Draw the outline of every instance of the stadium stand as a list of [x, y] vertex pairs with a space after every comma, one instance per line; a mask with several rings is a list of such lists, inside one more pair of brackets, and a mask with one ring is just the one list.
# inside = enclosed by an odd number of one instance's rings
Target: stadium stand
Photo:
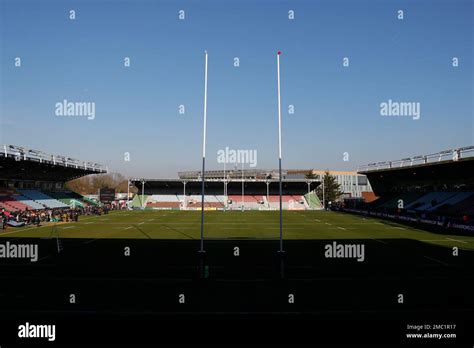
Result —
[[148, 202], [179, 202], [179, 200], [177, 196], [175, 195], [152, 195], [148, 198]]
[[421, 197], [409, 204], [404, 206], [405, 209], [410, 210], [424, 211], [452, 197], [456, 193], [448, 192], [431, 192], [421, 196]]
[[343, 205], [335, 208], [347, 211], [406, 221], [431, 227], [435, 226], [441, 228], [455, 228], [463, 232], [474, 233], [474, 177], [472, 173], [474, 169], [474, 147], [468, 147], [459, 149], [450, 150], [431, 155], [419, 156], [398, 161], [382, 162], [365, 166], [360, 173], [366, 175], [372, 186], [375, 194], [379, 198], [371, 202], [350, 202], [346, 200]]
[[77, 193], [70, 191], [57, 191], [55, 192], [47, 192], [47, 196], [48, 195], [61, 202], [69, 206], [74, 206], [83, 207], [89, 205], [87, 204], [92, 204], [92, 205], [96, 204], [95, 202], [91, 203], [92, 202], [85, 197]]
[[464, 199], [451, 204], [444, 202], [443, 205], [437, 208], [436, 211], [440, 214], [447, 216], [457, 216], [465, 214], [469, 216], [474, 217], [474, 192], [464, 193], [469, 195]]
[[57, 209], [68, 209], [72, 203], [80, 207], [93, 203], [80, 195], [65, 189], [64, 185], [67, 181], [91, 174], [107, 173], [107, 169], [96, 163], [81, 161], [69, 157], [47, 154], [43, 152], [13, 145], [2, 145], [0, 149], [0, 208], [10, 212], [14, 212], [30, 210]]
[[474, 194], [470, 192], [458, 192], [446, 200], [431, 207], [427, 208], [428, 211], [442, 211], [443, 208], [448, 208], [454, 206], [455, 206], [459, 203], [466, 200]]
[[[299, 210], [306, 209], [308, 206], [307, 202], [305, 205], [305, 200], [302, 196], [288, 195], [282, 195], [282, 205], [283, 209], [294, 210]], [[269, 195], [268, 199], [269, 209], [279, 209], [280, 196], [276, 195]]]
[[309, 193], [305, 194], [304, 199], [305, 197], [306, 203], [310, 209], [320, 210], [323, 209], [323, 206], [321, 202], [314, 191]]
[[146, 198], [145, 199], [145, 203], [147, 208], [158, 209], [168, 208], [173, 209], [180, 208], [181, 204], [177, 195], [151, 195]]
[[400, 199], [403, 203], [403, 206], [406, 207], [415, 201], [421, 198], [425, 194], [417, 192], [406, 192], [408, 193], [390, 194], [385, 195], [382, 197], [378, 199], [380, 200], [373, 201], [373, 206], [383, 209], [385, 208], [390, 209], [397, 209], [399, 204]]
[[24, 210], [31, 210], [34, 208], [22, 202], [17, 200], [14, 198], [14, 194], [9, 194], [7, 195], [0, 195], [0, 202], [3, 208], [8, 211], [12, 212]]
[[205, 195], [205, 202], [214, 203], [221, 203], [215, 195]]
[[222, 204], [224, 206], [226, 202], [227, 199], [226, 196], [222, 195], [216, 195], [213, 197], [215, 197], [217, 202]]
[[264, 208], [264, 201], [262, 196], [248, 195], [244, 195], [242, 199], [242, 195], [230, 195], [229, 198], [229, 208], [232, 209], [242, 209], [242, 203], [245, 210], [256, 210]]
[[23, 196], [39, 204], [44, 207], [49, 208], [65, 208], [69, 207], [69, 205], [55, 199], [37, 190], [18, 190], [19, 193]]
[[11, 196], [11, 197], [25, 205], [29, 206], [31, 210], [32, 209], [42, 209], [46, 208], [45, 206], [37, 202], [26, 197], [19, 193]]
[[[219, 201], [216, 197], [215, 195], [205, 195], [204, 206], [206, 208], [220, 208], [220, 209], [224, 208], [224, 203]], [[186, 207], [189, 208], [200, 208], [202, 204], [202, 197], [199, 195], [188, 195], [190, 196], [186, 196]]]
[[140, 209], [147, 206], [146, 205], [148, 199], [148, 195], [144, 195], [136, 194], [133, 198], [131, 204], [130, 203], [131, 208], [138, 209]]
[[151, 209], [158, 208], [162, 209], [164, 208], [168, 208], [173, 209], [180, 208], [180, 202], [147, 202], [146, 205], [147, 208], [153, 208]]
[[[81, 195], [70, 191], [58, 191], [54, 192], [26, 189], [20, 189], [16, 190], [10, 189], [0, 190], [0, 207], [8, 211], [30, 210], [51, 209], [57, 209], [73, 207], [77, 207], [82, 208], [88, 205], [92, 205], [92, 202]], [[93, 205], [98, 205], [95, 201]]]
[[[179, 209], [200, 209], [202, 198], [200, 194], [202, 184], [199, 180], [153, 179], [136, 179], [131, 181], [137, 188], [139, 192], [144, 192], [145, 196], [142, 201], [141, 194], [135, 195], [132, 201], [131, 208], [141, 209], [143, 201], [146, 209], [160, 209], [164, 208]], [[244, 181], [244, 188], [243, 205], [245, 210], [266, 210], [279, 208], [279, 181], [259, 180], [254, 179], [250, 181]], [[242, 181], [235, 180], [227, 182], [227, 198], [224, 194], [224, 183], [214, 179], [205, 183], [204, 207], [211, 209], [223, 209], [238, 210], [242, 209]], [[308, 180], [283, 180], [283, 208], [291, 210], [312, 209], [320, 207], [320, 203], [313, 191], [320, 183], [315, 181], [309, 183], [309, 189], [314, 195], [314, 203], [311, 207], [304, 195], [308, 193]], [[267, 193], [270, 199], [267, 201]]]

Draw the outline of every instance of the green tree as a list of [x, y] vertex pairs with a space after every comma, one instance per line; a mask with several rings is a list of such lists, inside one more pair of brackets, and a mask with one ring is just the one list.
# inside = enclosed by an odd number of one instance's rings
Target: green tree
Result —
[[326, 204], [329, 202], [333, 202], [339, 198], [343, 194], [340, 190], [340, 184], [337, 183], [336, 177], [330, 174], [328, 170], [326, 170], [323, 177], [321, 185], [320, 184], [316, 190], [316, 193], [321, 202], [323, 201], [323, 186], [324, 188], [324, 197]]

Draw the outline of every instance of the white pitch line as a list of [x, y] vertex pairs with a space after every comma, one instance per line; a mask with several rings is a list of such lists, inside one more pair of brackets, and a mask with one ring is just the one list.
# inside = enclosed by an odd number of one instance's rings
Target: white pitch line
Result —
[[431, 239], [429, 240], [421, 240], [419, 241], [426, 242], [449, 242], [448, 240], [444, 239]]
[[94, 215], [96, 216], [91, 216], [83, 217], [81, 218], [82, 222], [83, 220], [87, 220], [101, 217], [98, 215]]
[[38, 259], [37, 261], [41, 261], [41, 260], [49, 258], [51, 255], [47, 255], [43, 257]]
[[125, 230], [133, 228], [133, 226], [129, 226], [123, 229], [125, 229]]
[[64, 229], [77, 228], [77, 226], [68, 226], [64, 227], [60, 227], [60, 229], [63, 229], [64, 231]]
[[89, 240], [81, 244], [89, 244], [97, 240], [99, 238], [95, 238], [90, 240]]
[[[33, 226], [33, 227], [26, 228], [22, 228], [18, 230], [10, 232], [2, 232], [0, 235], [3, 236], [9, 234], [17, 233], [29, 230], [38, 228], [37, 226]], [[44, 225], [39, 228], [43, 227], [47, 227], [47, 225]], [[8, 227], [11, 228], [13, 227]]]
[[337, 228], [342, 230], [346, 230], [346, 228], [341, 227], [337, 227]]
[[327, 225], [333, 225], [329, 223], [328, 223], [324, 223]]
[[377, 239], [373, 239], [374, 241], [387, 245], [388, 243], [382, 240]]
[[468, 242], [460, 240], [450, 238], [446, 238], [447, 240], [454, 241], [462, 243], [467, 244]]
[[434, 261], [441, 264], [445, 266], [446, 266], [450, 265], [442, 261], [426, 256], [424, 256], [425, 258], [429, 260]]

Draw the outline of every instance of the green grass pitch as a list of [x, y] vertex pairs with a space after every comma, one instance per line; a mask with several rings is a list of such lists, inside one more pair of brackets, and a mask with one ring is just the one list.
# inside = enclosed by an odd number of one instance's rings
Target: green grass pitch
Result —
[[[79, 222], [44, 224], [40, 227], [30, 226], [19, 228], [9, 228], [5, 231], [0, 231], [0, 237], [28, 237], [49, 238], [57, 235], [61, 238], [81, 238], [96, 239], [100, 238], [163, 239], [199, 239], [201, 212], [197, 211], [145, 210], [147, 211], [114, 211], [107, 215], [80, 217]], [[433, 233], [382, 220], [335, 212], [319, 211], [285, 211], [283, 218], [283, 233], [285, 239], [346, 239], [350, 240], [365, 239], [383, 240], [405, 238], [448, 247], [456, 246], [462, 249], [474, 249], [474, 237]], [[210, 239], [279, 239], [279, 211], [205, 211], [205, 238]]]

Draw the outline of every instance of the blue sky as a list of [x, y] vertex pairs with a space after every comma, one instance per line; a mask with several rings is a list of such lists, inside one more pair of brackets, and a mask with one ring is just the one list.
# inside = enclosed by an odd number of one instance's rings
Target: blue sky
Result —
[[[14, 144], [101, 163], [125, 175], [151, 177], [175, 177], [178, 170], [200, 170], [202, 140], [204, 49], [209, 51], [208, 144], [208, 168], [222, 168], [217, 162], [217, 151], [226, 147], [258, 150], [258, 168], [276, 168], [278, 164], [277, 143], [276, 50], [282, 50], [283, 167], [353, 170], [360, 164], [434, 152], [474, 143], [473, 118], [473, 2], [467, 0], [307, 1], [219, 1], [215, 0], [185, 1], [26, 1], [0, 0], [1, 68], [0, 143]], [[59, 117], [55, 115], [55, 104], [63, 100], [96, 102], [96, 115], [94, 121], [83, 117]], [[379, 104], [389, 100], [421, 103], [421, 118], [416, 121], [408, 117], [381, 117]], [[123, 67], [123, 57], [131, 57], [131, 68]], [[350, 57], [350, 67], [342, 67], [342, 57]], [[459, 57], [459, 68], [451, 67], [452, 57]], [[185, 10], [186, 20], [178, 20], [178, 10]], [[14, 67], [14, 57], [21, 57], [22, 67]], [[180, 103], [186, 106], [186, 115], [177, 113]], [[240, 57], [240, 68], [233, 67], [233, 57]], [[286, 113], [289, 104], [295, 105], [295, 115]], [[295, 10], [295, 20], [288, 20], [288, 10]], [[69, 20], [70, 9], [76, 10], [76, 20]], [[404, 20], [397, 20], [398, 9], [404, 10]], [[124, 162], [124, 152], [130, 152], [131, 162]], [[343, 161], [343, 152], [349, 152], [349, 161]]]

